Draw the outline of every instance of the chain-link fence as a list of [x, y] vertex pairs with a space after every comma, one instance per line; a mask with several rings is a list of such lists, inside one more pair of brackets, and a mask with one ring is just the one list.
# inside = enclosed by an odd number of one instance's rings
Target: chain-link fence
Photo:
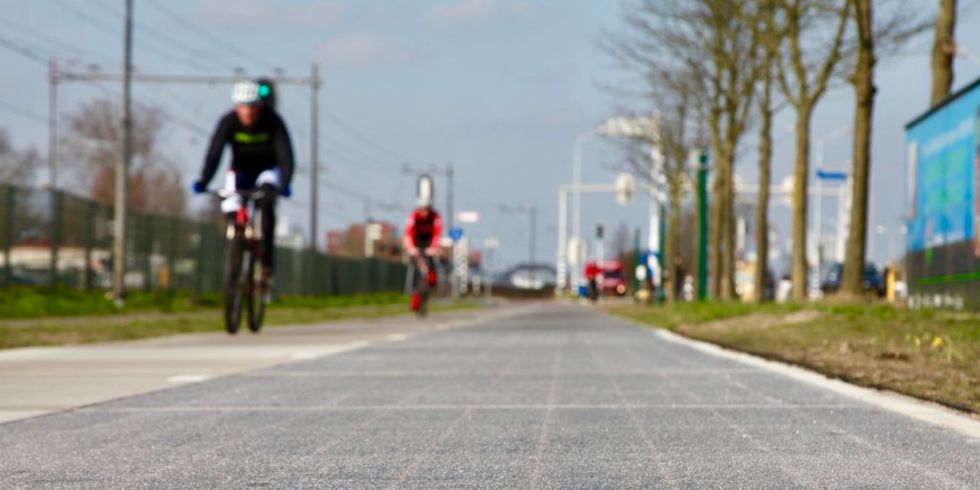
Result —
[[[41, 190], [0, 184], [0, 286], [63, 286], [87, 290], [111, 288], [113, 208], [59, 191]], [[126, 286], [128, 290], [186, 290], [201, 293], [221, 290], [226, 242], [223, 224], [192, 220], [187, 218], [131, 212], [127, 220]], [[404, 264], [371, 259], [353, 259], [330, 256], [305, 250], [277, 247], [277, 287], [281, 295], [334, 295], [361, 294], [401, 290], [406, 272]]]

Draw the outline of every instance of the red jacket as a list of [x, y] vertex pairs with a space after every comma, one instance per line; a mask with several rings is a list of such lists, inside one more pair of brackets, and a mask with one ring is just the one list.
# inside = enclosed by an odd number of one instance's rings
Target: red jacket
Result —
[[416, 208], [408, 217], [405, 228], [405, 234], [406, 240], [409, 246], [421, 249], [426, 249], [438, 247], [442, 231], [442, 225], [440, 215], [434, 210], [429, 209], [428, 216], [423, 217], [420, 211]]

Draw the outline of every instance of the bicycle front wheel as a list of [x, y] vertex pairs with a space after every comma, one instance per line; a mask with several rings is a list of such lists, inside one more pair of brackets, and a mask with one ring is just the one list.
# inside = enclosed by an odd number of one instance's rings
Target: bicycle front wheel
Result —
[[236, 237], [228, 242], [228, 247], [226, 258], [224, 290], [224, 318], [226, 331], [230, 334], [234, 334], [238, 331], [240, 323], [243, 298], [241, 283], [244, 248], [243, 239]]
[[[419, 295], [420, 303], [417, 311], [418, 317], [424, 317], [428, 314], [427, 305], [430, 294], [430, 288], [428, 280], [428, 268], [425, 269], [421, 268], [417, 268], [418, 273], [416, 275], [416, 291]], [[422, 273], [424, 269], [426, 273]]]
[[266, 290], [268, 286], [265, 280], [262, 276], [262, 268], [258, 260], [258, 254], [254, 253], [248, 253], [246, 275], [245, 282], [243, 286], [247, 308], [248, 320], [248, 325], [251, 332], [256, 333], [260, 331], [264, 317]]

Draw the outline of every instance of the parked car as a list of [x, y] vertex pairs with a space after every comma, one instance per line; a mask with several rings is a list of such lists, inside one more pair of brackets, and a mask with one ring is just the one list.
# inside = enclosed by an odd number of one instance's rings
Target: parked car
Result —
[[587, 279], [594, 278], [596, 291], [597, 294], [610, 296], [614, 295], [619, 296], [624, 296], [627, 292], [627, 285], [622, 262], [618, 260], [609, 260], [605, 261], [590, 261], [585, 264], [584, 271]]
[[[867, 263], [865, 269], [863, 283], [863, 291], [873, 293], [879, 297], [885, 296], [885, 278], [877, 268], [873, 264]], [[839, 263], [831, 263], [827, 268], [821, 281], [821, 290], [825, 293], [833, 293], [839, 291], [843, 276], [843, 264]]]
[[545, 264], [519, 264], [506, 271], [495, 276], [493, 284], [495, 289], [500, 288], [508, 288], [520, 290], [531, 290], [535, 291], [550, 290], [554, 289], [556, 282], [556, 274], [555, 270], [552, 266]]

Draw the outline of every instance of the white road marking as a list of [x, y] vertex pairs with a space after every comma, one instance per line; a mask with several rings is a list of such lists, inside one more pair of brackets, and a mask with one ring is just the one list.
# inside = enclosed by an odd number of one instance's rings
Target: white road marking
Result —
[[405, 334], [389, 334], [386, 338], [390, 341], [403, 341], [407, 339], [409, 337]]
[[850, 384], [840, 380], [828, 378], [818, 373], [799, 367], [768, 360], [744, 353], [728, 350], [706, 342], [690, 339], [662, 329], [651, 329], [653, 333], [667, 341], [687, 346], [704, 353], [717, 357], [729, 359], [780, 374], [811, 385], [934, 425], [951, 429], [970, 437], [980, 439], [980, 422], [938, 404], [924, 401], [896, 393], [870, 389]]
[[201, 374], [182, 374], [180, 375], [176, 375], [170, 376], [165, 379], [167, 382], [176, 383], [192, 383], [201, 382], [211, 378], [211, 375]]

